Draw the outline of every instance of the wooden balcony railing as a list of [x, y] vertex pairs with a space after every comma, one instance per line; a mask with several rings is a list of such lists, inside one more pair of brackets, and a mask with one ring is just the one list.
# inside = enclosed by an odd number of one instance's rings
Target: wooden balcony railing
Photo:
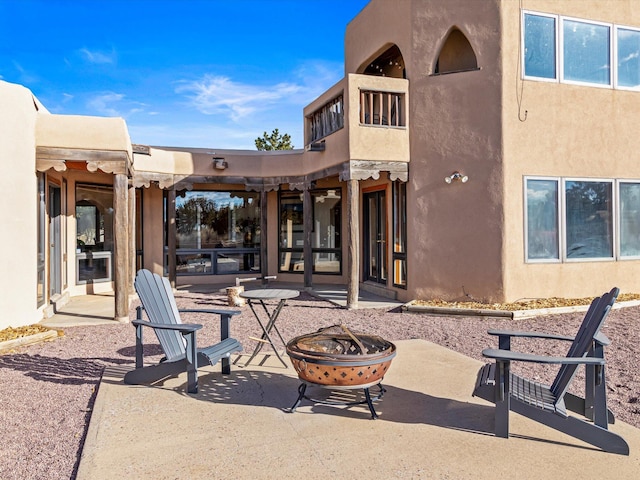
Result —
[[373, 125], [402, 127], [406, 126], [404, 112], [404, 94], [399, 93], [361, 90], [360, 95], [360, 123], [366, 125]]

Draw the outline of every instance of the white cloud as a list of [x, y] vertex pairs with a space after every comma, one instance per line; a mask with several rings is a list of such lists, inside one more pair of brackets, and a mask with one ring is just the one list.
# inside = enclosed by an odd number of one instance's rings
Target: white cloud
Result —
[[217, 114], [226, 114], [234, 121], [238, 121], [242, 118], [252, 114], [257, 111], [266, 109], [268, 105], [275, 103], [287, 97], [295, 94], [300, 90], [301, 86], [290, 83], [281, 83], [271, 86], [262, 86], [236, 82], [227, 77], [207, 75], [199, 81], [184, 82], [176, 88], [176, 93], [185, 93], [193, 106], [202, 113], [210, 115]]
[[111, 52], [92, 51], [85, 47], [79, 50], [82, 57], [90, 63], [97, 64], [115, 64], [117, 56], [115, 50], [112, 49]]
[[127, 118], [137, 113], [143, 112], [145, 105], [139, 102], [134, 102], [127, 100], [124, 94], [112, 92], [98, 94], [87, 100], [86, 105], [89, 110], [94, 114], [112, 117], [120, 117]]

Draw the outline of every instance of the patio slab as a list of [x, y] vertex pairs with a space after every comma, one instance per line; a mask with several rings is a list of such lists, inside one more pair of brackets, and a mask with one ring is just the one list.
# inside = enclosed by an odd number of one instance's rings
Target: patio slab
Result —
[[632, 454], [627, 457], [607, 453], [513, 413], [510, 439], [493, 437], [493, 405], [471, 396], [480, 362], [421, 339], [396, 342], [398, 353], [385, 378], [385, 397], [375, 405], [380, 419], [371, 420], [367, 406], [329, 406], [303, 401], [294, 414], [286, 411], [296, 399], [299, 382], [292, 368], [285, 369], [274, 357], [262, 356], [260, 364], [243, 367], [246, 356], [236, 357], [231, 376], [221, 376], [218, 366], [200, 369], [199, 394], [185, 394], [186, 374], [153, 386], [127, 386], [121, 380], [129, 367], [108, 367], [101, 381], [79, 467], [77, 478], [94, 480], [120, 478], [157, 479], [210, 479], [333, 478], [492, 479], [499, 478], [538, 479], [566, 478], [599, 479], [607, 478], [636, 479], [640, 470], [640, 430], [618, 421], [611, 429], [626, 438]]

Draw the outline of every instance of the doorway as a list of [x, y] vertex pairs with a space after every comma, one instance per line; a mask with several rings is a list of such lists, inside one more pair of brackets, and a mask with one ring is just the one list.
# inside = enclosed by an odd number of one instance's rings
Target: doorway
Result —
[[49, 184], [48, 204], [49, 226], [49, 298], [62, 292], [62, 229], [61, 188], [53, 184]]
[[385, 190], [379, 190], [371, 192], [365, 192], [363, 197], [364, 201], [364, 248], [363, 256], [364, 262], [365, 281], [371, 281], [383, 284], [387, 284], [387, 219], [386, 196]]

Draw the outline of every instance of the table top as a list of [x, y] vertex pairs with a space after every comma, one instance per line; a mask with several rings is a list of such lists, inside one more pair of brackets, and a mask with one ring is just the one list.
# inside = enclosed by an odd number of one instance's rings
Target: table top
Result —
[[267, 289], [261, 289], [251, 290], [245, 291], [240, 293], [240, 297], [247, 299], [261, 300], [278, 299], [280, 300], [294, 298], [298, 296], [300, 292], [296, 290], [284, 289], [269, 288]]

